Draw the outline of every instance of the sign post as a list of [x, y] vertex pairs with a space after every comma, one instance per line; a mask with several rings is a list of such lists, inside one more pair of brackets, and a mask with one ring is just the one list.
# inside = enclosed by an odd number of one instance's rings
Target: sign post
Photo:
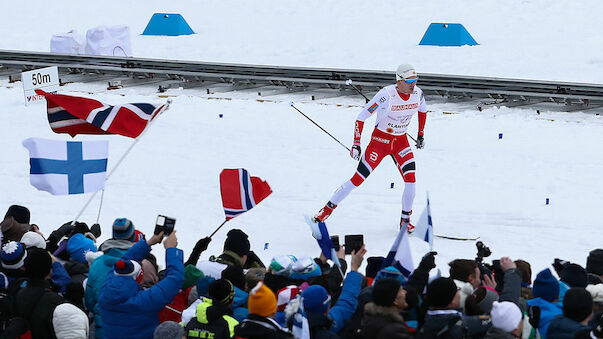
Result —
[[34, 89], [42, 89], [47, 92], [52, 93], [56, 93], [59, 89], [59, 85], [58, 66], [51, 66], [53, 67], [48, 67], [25, 72], [21, 72], [21, 80], [23, 85], [25, 104], [26, 106], [40, 102], [45, 102], [44, 97], [35, 93]]

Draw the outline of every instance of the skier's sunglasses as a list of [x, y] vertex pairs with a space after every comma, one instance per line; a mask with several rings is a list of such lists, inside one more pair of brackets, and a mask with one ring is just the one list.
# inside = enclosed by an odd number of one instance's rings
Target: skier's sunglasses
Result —
[[404, 79], [404, 82], [408, 84], [416, 83], [418, 80], [418, 78], [414, 78], [416, 79]]

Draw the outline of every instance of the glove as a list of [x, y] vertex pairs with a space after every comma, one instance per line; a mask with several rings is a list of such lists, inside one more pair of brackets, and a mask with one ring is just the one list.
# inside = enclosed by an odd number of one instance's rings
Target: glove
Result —
[[422, 269], [430, 270], [436, 267], [435, 260], [435, 256], [438, 252], [432, 251], [424, 255], [419, 265], [419, 268], [424, 268]]
[[350, 151], [350, 155], [353, 159], [357, 160], [360, 160], [361, 154], [361, 149], [360, 145], [353, 145]]
[[93, 224], [90, 228], [90, 232], [97, 238], [99, 238], [100, 237], [102, 232], [101, 233], [101, 228], [99, 224]]
[[208, 248], [208, 246], [212, 239], [208, 237], [206, 237], [201, 239], [196, 243], [196, 244], [194, 248], [195, 251], [203, 252], [204, 251]]
[[416, 144], [417, 145], [415, 145], [417, 149], [423, 149], [424, 147], [424, 136], [420, 135], [417, 136]]

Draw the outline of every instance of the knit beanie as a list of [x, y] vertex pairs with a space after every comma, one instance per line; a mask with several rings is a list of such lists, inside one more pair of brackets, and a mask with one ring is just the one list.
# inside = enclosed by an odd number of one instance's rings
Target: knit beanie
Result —
[[277, 300], [274, 292], [267, 287], [260, 281], [250, 292], [248, 300], [248, 305], [249, 313], [259, 315], [263, 317], [267, 317], [277, 312]]
[[599, 303], [597, 304], [603, 305], [603, 283], [598, 283], [600, 284], [592, 285], [587, 285], [586, 290], [591, 294], [594, 303]]
[[365, 270], [366, 276], [367, 277], [371, 278], [375, 278], [377, 274], [380, 270], [383, 262], [386, 258], [379, 256], [381, 257], [369, 257], [367, 260], [367, 265]]
[[215, 280], [216, 279], [208, 275], [205, 275], [204, 277], [198, 280], [196, 284], [197, 292], [197, 293], [199, 297], [204, 296], [208, 297], [209, 295], [209, 287]]
[[153, 339], [174, 339], [176, 338], [181, 339], [184, 335], [184, 330], [183, 326], [176, 322], [172, 321], [164, 321], [157, 326], [154, 332]]
[[293, 279], [307, 280], [313, 277], [322, 276], [322, 271], [313, 259], [308, 256], [304, 256], [299, 258], [293, 265], [291, 276], [289, 276]]
[[549, 268], [539, 272], [533, 284], [532, 289], [534, 298], [539, 297], [549, 302], [551, 302], [558, 298], [559, 298], [559, 283], [556, 278], [552, 274]]
[[227, 305], [233, 301], [235, 292], [233, 284], [229, 280], [225, 279], [220, 279], [213, 282], [209, 285], [208, 293], [208, 297], [212, 299], [214, 302], [223, 304]]
[[492, 306], [491, 315], [492, 326], [501, 330], [505, 332], [510, 332], [517, 328], [519, 324], [522, 319], [523, 315], [521, 311], [517, 305], [511, 302], [505, 301], [501, 302], [495, 301]]
[[128, 260], [120, 259], [115, 263], [114, 268], [114, 272], [116, 276], [128, 276], [134, 279], [137, 283], [141, 282], [144, 275], [144, 272], [141, 265], [137, 262], [133, 260]]
[[23, 236], [20, 242], [26, 247], [24, 248], [38, 247], [36, 248], [46, 249], [46, 242], [44, 238], [38, 233], [31, 231], [27, 231]]
[[182, 290], [186, 290], [192, 286], [196, 285], [197, 281], [202, 278], [204, 277], [204, 276], [203, 272], [193, 265], [188, 264], [184, 269], [184, 280], [182, 286]]
[[24, 264], [24, 260], [27, 256], [27, 252], [24, 247], [22, 243], [14, 241], [10, 241], [3, 246], [0, 254], [0, 258], [2, 263], [2, 267], [8, 269], [17, 269], [21, 268]]
[[476, 291], [482, 290], [485, 292], [483, 298], [477, 301], [477, 307], [479, 310], [481, 315], [482, 314], [490, 314], [491, 311], [493, 306], [493, 303], [499, 299], [499, 295], [495, 292], [489, 289], [483, 288], [485, 287], [481, 287], [473, 293], [477, 295]]
[[113, 238], [116, 239], [128, 240], [134, 243], [135, 237], [135, 229], [134, 225], [130, 219], [124, 218], [119, 218], [114, 221], [112, 229], [113, 229]]
[[587, 256], [587, 260], [586, 269], [588, 273], [592, 273], [596, 275], [602, 276], [603, 274], [603, 249], [595, 249], [590, 252], [588, 258]]
[[52, 266], [52, 259], [49, 253], [45, 250], [36, 248], [32, 248], [28, 253], [24, 261], [24, 264], [27, 276], [34, 280], [42, 280], [50, 273]]
[[301, 293], [300, 288], [294, 285], [290, 285], [280, 289], [277, 293], [277, 308], [278, 312], [284, 312], [285, 309], [289, 302]]
[[84, 263], [88, 263], [85, 256], [87, 252], [97, 252], [97, 247], [94, 242], [90, 239], [84, 236], [84, 234], [78, 233], [70, 237], [67, 244], [67, 250], [71, 258], [76, 261]]
[[134, 243], [135, 242], [141, 241], [146, 239], [146, 237], [144, 233], [140, 231], [135, 229]]
[[4, 217], [5, 220], [8, 217], [13, 217], [18, 223], [25, 224], [29, 224], [30, 222], [30, 212], [28, 208], [23, 206], [17, 205], [13, 205], [8, 208], [8, 209]]
[[579, 287], [573, 287], [568, 290], [565, 294], [563, 300], [563, 315], [577, 322], [581, 322], [585, 319], [591, 314], [593, 306], [593, 300], [591, 294], [583, 288]]
[[444, 308], [448, 306], [453, 300], [458, 290], [456, 285], [453, 279], [441, 277], [434, 280], [428, 285], [427, 290], [427, 296], [431, 306], [436, 307]]
[[224, 251], [232, 251], [240, 256], [247, 255], [250, 249], [250, 243], [248, 237], [246, 233], [239, 229], [232, 229], [227, 233], [227, 237], [224, 243]]
[[302, 300], [305, 313], [317, 313], [322, 314], [326, 313], [330, 306], [331, 299], [327, 292], [325, 288], [319, 285], [312, 285], [302, 292]]
[[383, 279], [379, 279], [374, 283], [372, 292], [373, 302], [378, 305], [387, 307], [392, 306], [397, 296], [399, 289], [402, 288], [400, 283], [397, 279], [391, 278], [387, 278]]
[[386, 278], [393, 278], [399, 281], [399, 283], [403, 286], [405, 286], [408, 280], [398, 269], [393, 266], [389, 266], [380, 270], [377, 274], [375, 278], [375, 281]]
[[29, 231], [31, 227], [29, 224], [21, 223], [17, 222], [14, 217], [10, 216], [3, 220], [0, 224], [0, 228], [3, 235], [3, 242], [14, 241], [20, 241], [24, 234]]
[[271, 271], [274, 275], [289, 277], [291, 274], [294, 264], [297, 260], [296, 256], [290, 255], [280, 255], [272, 258], [269, 267]]
[[585, 288], [588, 283], [587, 273], [585, 269], [581, 266], [577, 264], [570, 263], [565, 267], [561, 273], [560, 280], [566, 283], [571, 287], [580, 287]]
[[226, 279], [230, 282], [236, 287], [242, 290], [246, 290], [245, 286], [246, 282], [245, 279], [245, 275], [242, 268], [235, 266], [227, 266], [221, 273], [221, 278]]

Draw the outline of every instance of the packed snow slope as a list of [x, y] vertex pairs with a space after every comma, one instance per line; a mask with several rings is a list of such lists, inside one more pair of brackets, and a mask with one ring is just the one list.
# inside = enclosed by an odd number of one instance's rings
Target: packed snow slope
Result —
[[[603, 37], [600, 33], [600, 15], [603, 11], [603, 2], [595, 0], [568, 2], [547, 0], [479, 1], [457, 0], [408, 1], [386, 0], [381, 1], [343, 0], [331, 1], [311, 0], [299, 2], [271, 0], [245, 1], [238, 0], [176, 1], [151, 0], [139, 1], [93, 1], [63, 0], [56, 2], [35, 0], [26, 2], [3, 1], [3, 12], [12, 14], [0, 21], [0, 48], [49, 52], [51, 34], [74, 29], [83, 34], [89, 29], [101, 25], [129, 25], [132, 33], [132, 52], [134, 56], [158, 58], [258, 64], [389, 70], [404, 62], [411, 62], [421, 72], [556, 80], [599, 83], [603, 82], [601, 46]], [[476, 46], [452, 47], [418, 46], [418, 43], [431, 22], [462, 23], [480, 45]], [[140, 35], [154, 12], [182, 14], [196, 34], [170, 38]]]
[[[208, 234], [224, 220], [217, 177], [222, 169], [242, 167], [269, 182], [275, 192], [253, 210], [228, 222], [207, 253], [219, 253], [226, 229], [240, 227], [249, 233], [253, 248], [264, 258], [285, 253], [316, 255], [318, 250], [303, 217], [315, 213], [328, 199], [336, 188], [354, 173], [356, 165], [346, 150], [291, 108], [286, 100], [260, 101], [241, 97], [229, 100], [187, 95], [185, 91], [172, 91], [172, 108], [158, 119], [107, 183], [100, 220], [105, 233], [103, 239], [110, 236], [110, 225], [116, 217], [129, 217], [145, 234], [152, 232], [156, 214], [163, 214], [177, 218], [177, 228], [182, 248], [190, 250], [198, 238]], [[480, 237], [494, 252], [494, 256], [508, 255], [529, 260], [538, 267], [546, 266], [556, 256], [584, 264], [587, 251], [600, 245], [603, 235], [600, 227], [603, 184], [599, 178], [603, 169], [602, 122], [598, 116], [576, 113], [528, 113], [524, 110], [501, 108], [480, 112], [467, 110], [459, 114], [443, 114], [451, 107], [441, 104], [432, 106], [426, 130], [427, 148], [415, 151], [417, 166], [417, 194], [414, 211], [417, 220], [425, 205], [426, 191], [430, 194], [436, 234], [466, 237]], [[0, 88], [0, 105], [5, 113], [0, 132], [3, 147], [0, 159], [0, 206], [18, 203], [31, 207], [33, 220], [46, 233], [75, 216], [89, 196], [54, 196], [37, 190], [28, 183], [28, 154], [21, 141], [32, 136], [67, 140], [65, 135], [54, 135], [48, 126], [44, 105], [23, 107], [21, 88]], [[327, 223], [332, 234], [364, 234], [370, 255], [385, 255], [397, 233], [403, 182], [393, 163], [385, 159], [363, 184], [342, 202]], [[304, 102], [295, 104], [347, 145], [352, 143], [353, 124], [360, 105], [343, 106]], [[439, 251], [438, 262], [441, 266], [455, 257], [474, 257], [474, 242], [436, 239], [435, 249]], [[122, 90], [125, 96], [103, 93], [94, 96], [108, 103], [118, 103], [161, 100], [150, 89]], [[118, 136], [77, 136], [77, 140], [110, 139], [110, 169], [133, 140]], [[98, 196], [81, 219], [90, 223], [96, 220], [99, 204]], [[427, 244], [412, 238], [415, 261], [428, 249]], [[362, 139], [365, 148], [372, 128], [370, 119]], [[82, 85], [68, 85], [65, 93]], [[347, 98], [350, 103], [363, 103], [358, 99]], [[416, 131], [416, 120], [409, 129]], [[78, 90], [72, 94], [87, 95]]]
[[[21, 4], [13, 1], [4, 4], [6, 13], [20, 13], [0, 21], [0, 49], [49, 51], [50, 34], [76, 29], [81, 32], [98, 25], [129, 24], [134, 56], [172, 59], [261, 64], [392, 70], [401, 62], [413, 63], [419, 72], [497, 76], [599, 83], [603, 81], [597, 16], [603, 6], [599, 1], [583, 1], [571, 4], [547, 1], [480, 2], [436, 1], [420, 4], [388, 0], [375, 3], [360, 1], [307, 1], [294, 5], [279, 1], [131, 2], [83, 2], [67, 0], [56, 3], [37, 1]], [[356, 165], [344, 149], [290, 107], [289, 100], [347, 145], [352, 143], [353, 123], [364, 101], [359, 97], [341, 97], [311, 103], [307, 94], [281, 95], [259, 102], [253, 92], [204, 95], [194, 90], [171, 90], [166, 94], [174, 101], [169, 111], [158, 119], [107, 183], [100, 220], [104, 232], [102, 240], [110, 237], [110, 226], [115, 217], [130, 217], [138, 228], [150, 235], [157, 213], [175, 217], [181, 246], [187, 255], [198, 238], [208, 235], [224, 220], [217, 178], [222, 169], [242, 167], [269, 182], [275, 192], [251, 211], [226, 223], [201, 259], [220, 252], [227, 229], [238, 227], [249, 233], [252, 246], [264, 260], [278, 254], [318, 255], [318, 249], [303, 218], [321, 208], [336, 188], [354, 173]], [[599, 116], [582, 113], [537, 113], [529, 109], [492, 108], [479, 113], [470, 105], [431, 102], [426, 131], [426, 149], [414, 151], [417, 164], [417, 192], [413, 219], [419, 219], [429, 191], [436, 234], [479, 238], [493, 250], [492, 258], [508, 255], [530, 261], [535, 272], [559, 257], [584, 265], [587, 252], [603, 244], [602, 220], [603, 124]], [[29, 136], [65, 140], [70, 137], [51, 133], [44, 105], [25, 107], [20, 83], [0, 82], [0, 207], [20, 203], [32, 209], [32, 219], [46, 234], [75, 216], [90, 196], [52, 196], [29, 185], [29, 156], [20, 143]], [[332, 235], [364, 233], [369, 255], [385, 255], [397, 233], [403, 180], [391, 162], [386, 158], [365, 183], [341, 203], [327, 223]], [[92, 97], [110, 104], [167, 100], [157, 95], [155, 87], [134, 87], [108, 92], [105, 84], [70, 84], [61, 88], [62, 93]], [[472, 47], [442, 48], [416, 45], [430, 22], [462, 22], [481, 45]], [[138, 36], [154, 12], [182, 13], [197, 34], [179, 37]], [[437, 265], [447, 274], [446, 263], [455, 257], [474, 258], [474, 242], [436, 239]], [[118, 136], [77, 136], [76, 140], [110, 140], [109, 168], [113, 167], [133, 140]], [[91, 224], [96, 220], [100, 201], [98, 196], [80, 219]], [[410, 239], [415, 262], [429, 249], [421, 240]], [[368, 119], [362, 140], [366, 148], [374, 121]], [[415, 120], [409, 130], [414, 137], [417, 128]]]

